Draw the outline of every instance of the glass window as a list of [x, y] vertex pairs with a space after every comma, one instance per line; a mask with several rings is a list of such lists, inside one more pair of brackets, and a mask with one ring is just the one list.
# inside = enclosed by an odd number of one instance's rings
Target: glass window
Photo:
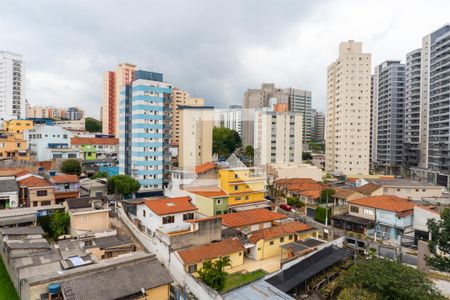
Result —
[[281, 237], [280, 239], [280, 243], [284, 242], [284, 237]]
[[194, 265], [190, 265], [188, 268], [189, 273], [193, 273], [197, 271], [197, 266], [195, 263]]
[[174, 222], [174, 216], [166, 216], [165, 217], [164, 216], [162, 220], [163, 224], [175, 223]]
[[351, 206], [350, 209], [350, 211], [355, 213], [359, 213], [359, 207], [355, 206]]
[[37, 196], [47, 196], [47, 190], [38, 190], [37, 192]]
[[184, 221], [189, 220], [193, 220], [194, 218], [194, 213], [187, 213], [183, 215], [183, 219]]
[[270, 245], [274, 245], [274, 241], [270, 241], [269, 245], [270, 243]]

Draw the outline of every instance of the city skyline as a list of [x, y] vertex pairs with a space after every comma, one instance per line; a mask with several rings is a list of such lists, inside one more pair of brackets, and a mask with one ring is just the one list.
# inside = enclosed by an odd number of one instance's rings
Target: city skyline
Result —
[[[25, 65], [27, 100], [33, 105], [80, 106], [86, 110], [88, 116], [99, 118], [102, 95], [103, 73], [121, 62], [129, 62], [151, 71], [166, 73], [167, 81], [197, 97], [205, 98], [207, 104], [217, 107], [227, 107], [232, 104], [241, 104], [245, 89], [259, 87], [261, 83], [274, 83], [279, 86], [292, 86], [311, 90], [314, 96], [312, 106], [320, 111], [325, 111], [326, 86], [326, 66], [337, 54], [335, 45], [342, 41], [352, 39], [363, 42], [365, 50], [373, 55], [373, 65], [377, 65], [386, 60], [400, 60], [405, 63], [405, 53], [420, 46], [419, 40], [428, 33], [448, 22], [446, 12], [450, 4], [443, 1], [432, 6], [419, 2], [408, 2], [408, 14], [404, 13], [406, 1], [393, 4], [388, 2], [348, 1], [311, 3], [303, 2], [291, 2], [282, 6], [266, 2], [255, 17], [251, 15], [252, 9], [259, 6], [255, 1], [243, 4], [228, 3], [220, 4], [220, 10], [206, 2], [198, 3], [139, 3], [125, 7], [106, 7], [100, 3], [85, 11], [83, 1], [65, 5], [51, 0], [37, 4], [18, 2], [5, 5], [0, 14], [0, 23], [4, 33], [0, 38], [0, 49], [21, 54]], [[149, 26], [163, 21], [168, 14], [153, 14], [151, 19], [136, 20], [127, 25], [116, 21], [121, 14], [133, 15], [150, 9], [154, 11], [171, 11], [171, 22], [163, 26]], [[140, 47], [130, 46], [140, 36], [150, 36], [147, 43], [140, 43]], [[48, 15], [41, 12], [54, 10], [59, 13]], [[372, 12], [368, 18], [366, 11]]]

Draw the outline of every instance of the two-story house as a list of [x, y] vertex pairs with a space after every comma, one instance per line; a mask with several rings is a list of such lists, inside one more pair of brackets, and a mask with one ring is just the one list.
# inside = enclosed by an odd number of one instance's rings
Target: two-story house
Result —
[[371, 235], [376, 233], [376, 237], [391, 241], [400, 245], [402, 234], [408, 229], [412, 229], [413, 224], [414, 204], [406, 199], [395, 196], [372, 196], [349, 201], [349, 215], [351, 216], [370, 221], [370, 224], [374, 224], [374, 230], [368, 230], [367, 226], [365, 233]]
[[223, 228], [231, 228], [239, 231], [246, 234], [263, 229], [272, 227], [273, 223], [279, 224], [279, 223], [287, 220], [287, 215], [278, 213], [262, 208], [256, 209], [242, 211], [234, 213], [221, 215], [222, 223]]
[[80, 198], [80, 185], [78, 176], [74, 175], [65, 175], [67, 174], [55, 175], [51, 174], [49, 178], [54, 186], [55, 190], [55, 200], [57, 204], [64, 202], [67, 198]]
[[16, 175], [16, 181], [19, 187], [19, 201], [20, 205], [28, 207], [33, 207], [51, 205], [55, 205], [55, 198], [54, 187], [52, 183], [48, 180], [38, 175], [23, 172]]
[[182, 232], [190, 229], [191, 225], [188, 221], [195, 219], [195, 214], [197, 210], [196, 206], [192, 204], [190, 197], [179, 197], [175, 198], [167, 198], [145, 199], [136, 205], [136, 212], [135, 221], [141, 229], [146, 231], [149, 234], [154, 235], [157, 229], [166, 233], [171, 232]]
[[80, 159], [86, 160], [107, 159], [112, 159], [117, 158], [119, 149], [119, 139], [110, 137], [72, 137], [71, 140], [72, 147], [80, 151]]

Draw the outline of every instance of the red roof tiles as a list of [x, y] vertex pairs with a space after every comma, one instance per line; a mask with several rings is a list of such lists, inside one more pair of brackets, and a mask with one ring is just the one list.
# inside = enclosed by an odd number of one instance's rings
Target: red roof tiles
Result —
[[262, 229], [252, 233], [248, 241], [253, 244], [257, 243], [261, 239], [265, 240], [269, 240], [274, 238], [281, 237], [299, 232], [311, 230], [315, 228], [300, 222], [293, 222], [285, 223], [265, 229]]
[[198, 246], [183, 250], [178, 250], [178, 254], [182, 260], [186, 265], [200, 262], [220, 257], [229, 255], [233, 253], [244, 251], [244, 247], [239, 240], [227, 239], [219, 242], [211, 243], [206, 245]]
[[65, 175], [58, 175], [51, 177], [51, 179], [54, 183], [58, 184], [63, 183], [78, 183], [79, 181], [79, 180], [78, 176], [74, 175], [67, 175], [63, 174]]
[[220, 216], [222, 219], [222, 225], [231, 228], [250, 225], [257, 224], [274, 221], [275, 220], [284, 219], [288, 217], [286, 215], [277, 213], [263, 208], [259, 208], [261, 209], [256, 209], [250, 210], [234, 213], [222, 215]]
[[117, 138], [99, 138], [79, 137], [72, 137], [71, 140], [71, 144], [74, 145], [118, 145], [119, 143], [119, 139]]
[[199, 165], [195, 167], [195, 173], [200, 174], [198, 173], [203, 173], [213, 169], [217, 167], [216, 166], [214, 163], [210, 162], [206, 162], [206, 163]]
[[371, 194], [381, 188], [383, 188], [382, 187], [376, 184], [372, 183], [368, 183], [366, 184], [361, 186], [354, 189], [354, 191], [356, 191], [364, 195], [370, 196]]
[[24, 186], [29, 188], [38, 187], [52, 187], [52, 184], [48, 181], [47, 180], [40, 177], [35, 176], [31, 176], [18, 181], [18, 182], [20, 186]]
[[414, 208], [414, 204], [406, 199], [395, 196], [385, 195], [381, 196], [374, 196], [356, 199], [354, 200], [350, 200], [349, 203], [363, 206], [381, 209], [389, 211], [397, 212], [397, 213], [415, 209]]
[[199, 209], [191, 203], [191, 197], [178, 197], [176, 198], [163, 198], [148, 200], [144, 201], [145, 205], [151, 210], [158, 215], [165, 215], [175, 213], [179, 213], [187, 211], [193, 211]]
[[214, 198], [215, 197], [223, 197], [228, 195], [227, 193], [222, 190], [215, 190], [207, 191], [209, 190], [206, 190], [202, 191], [188, 191], [194, 194], [196, 194], [201, 196]]

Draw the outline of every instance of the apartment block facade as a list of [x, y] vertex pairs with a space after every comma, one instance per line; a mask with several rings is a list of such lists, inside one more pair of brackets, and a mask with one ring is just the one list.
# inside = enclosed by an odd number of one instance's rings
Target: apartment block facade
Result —
[[405, 65], [400, 63], [400, 61], [393, 60], [391, 61], [386, 61], [375, 67], [373, 86], [373, 137], [372, 146], [374, 150], [372, 154], [372, 161], [376, 171], [388, 174], [400, 175], [403, 161], [404, 116], [405, 88]]
[[25, 76], [24, 63], [21, 55], [4, 51], [0, 51], [0, 116], [13, 116], [18, 119], [22, 119], [26, 117], [25, 83]]
[[341, 43], [339, 47], [339, 58], [328, 67], [327, 104], [326, 135], [326, 159], [325, 166], [327, 171], [333, 172], [337, 171], [346, 174], [369, 174], [370, 134], [370, 100], [371, 78], [371, 54], [362, 52], [362, 43], [351, 41]]
[[237, 132], [242, 138], [242, 127], [243, 109], [241, 105], [232, 105], [228, 108], [222, 109], [214, 109], [214, 126], [219, 127], [223, 127], [228, 128]]
[[168, 176], [166, 173], [169, 169], [170, 157], [169, 151], [171, 126], [170, 107], [172, 85], [163, 81], [163, 74], [139, 70], [135, 73], [135, 79], [129, 84], [123, 86], [120, 100], [119, 163], [119, 173], [130, 175], [139, 181], [141, 185], [141, 192], [161, 192]]
[[323, 143], [324, 141], [325, 118], [325, 113], [321, 112], [314, 109], [312, 111], [312, 125], [313, 123], [312, 129], [311, 140], [316, 142]]

